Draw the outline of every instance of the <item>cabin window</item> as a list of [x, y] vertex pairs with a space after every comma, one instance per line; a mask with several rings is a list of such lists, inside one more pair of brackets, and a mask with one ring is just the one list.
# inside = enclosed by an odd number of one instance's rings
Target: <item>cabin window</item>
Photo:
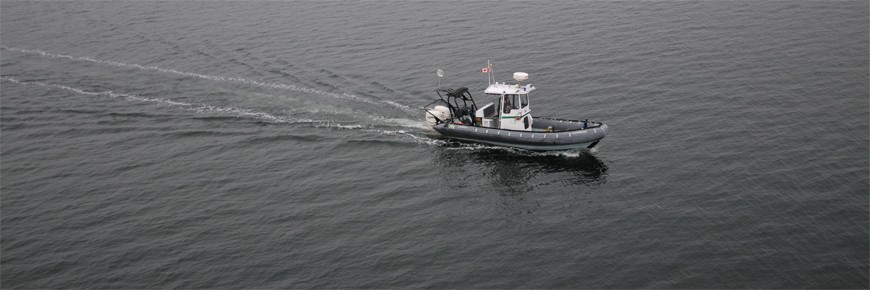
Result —
[[526, 116], [524, 119], [524, 125], [525, 129], [528, 129], [530, 125], [529, 120], [530, 117]]
[[520, 101], [521, 105], [520, 108], [524, 108], [528, 107], [529, 103], [528, 98], [528, 94], [522, 94], [524, 95], [520, 95]]
[[522, 108], [521, 104], [519, 103], [520, 99], [517, 94], [509, 94], [503, 96], [503, 112], [506, 113], [510, 113], [510, 110], [520, 108]]
[[490, 105], [488, 106], [486, 106], [483, 110], [484, 118], [492, 118], [496, 113], [496, 106]]

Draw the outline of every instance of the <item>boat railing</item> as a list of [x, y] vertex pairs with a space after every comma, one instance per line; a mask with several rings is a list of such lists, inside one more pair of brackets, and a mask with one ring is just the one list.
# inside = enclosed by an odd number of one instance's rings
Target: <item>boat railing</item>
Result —
[[600, 127], [604, 124], [603, 123], [594, 121], [589, 121], [588, 119], [582, 120], [564, 119], [560, 118], [544, 117], [535, 117], [535, 119], [543, 119], [556, 121], [563, 122], [578, 123], [586, 125], [582, 128], [585, 129], [591, 129]]

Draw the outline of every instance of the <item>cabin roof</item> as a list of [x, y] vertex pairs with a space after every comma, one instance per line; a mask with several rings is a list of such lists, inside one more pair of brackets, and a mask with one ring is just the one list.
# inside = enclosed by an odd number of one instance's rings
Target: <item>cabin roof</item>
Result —
[[518, 84], [501, 83], [496, 82], [485, 89], [485, 94], [527, 94], [536, 88], [529, 84], [520, 86], [516, 85]]

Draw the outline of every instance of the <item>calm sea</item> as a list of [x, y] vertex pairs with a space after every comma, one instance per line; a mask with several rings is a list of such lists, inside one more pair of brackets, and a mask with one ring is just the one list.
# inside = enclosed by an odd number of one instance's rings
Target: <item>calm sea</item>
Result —
[[[445, 1], [434, 2], [374, 1], [4, 1], [0, 3], [0, 284], [4, 288], [868, 288], [870, 257], [870, 72], [870, 4], [866, 1]], [[435, 99], [436, 69], [445, 70], [442, 86], [466, 86], [485, 103], [486, 76], [477, 71], [491, 60], [497, 79], [506, 81], [514, 71], [527, 72], [537, 89], [531, 99], [533, 115], [602, 121], [612, 129], [596, 150], [547, 154], [450, 141], [425, 128], [421, 107]]]

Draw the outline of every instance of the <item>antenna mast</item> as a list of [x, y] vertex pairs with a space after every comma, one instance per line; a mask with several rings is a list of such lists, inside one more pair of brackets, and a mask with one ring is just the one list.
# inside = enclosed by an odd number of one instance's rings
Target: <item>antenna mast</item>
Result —
[[488, 79], [489, 85], [493, 85], [492, 84], [494, 80], [492, 69], [492, 65], [489, 59], [488, 60], [488, 67], [487, 65], [489, 76], [488, 74]]

